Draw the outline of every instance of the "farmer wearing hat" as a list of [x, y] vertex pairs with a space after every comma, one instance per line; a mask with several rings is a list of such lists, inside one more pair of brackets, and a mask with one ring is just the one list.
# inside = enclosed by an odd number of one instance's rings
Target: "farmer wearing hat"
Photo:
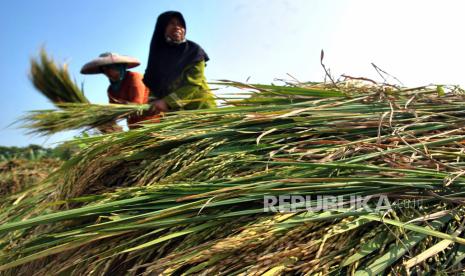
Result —
[[[102, 54], [97, 58], [89, 62], [82, 67], [81, 72], [83, 74], [98, 74], [102, 73], [108, 77], [110, 84], [107, 91], [110, 103], [119, 104], [144, 104], [148, 103], [148, 99], [149, 91], [142, 81], [143, 76], [139, 73], [126, 70], [132, 68], [139, 66], [140, 62], [135, 58], [107, 52]], [[136, 128], [138, 122], [150, 120], [155, 121], [160, 120], [158, 115], [145, 116], [143, 115], [136, 115], [128, 118], [127, 122], [130, 129]]]
[[204, 73], [206, 63], [209, 59], [204, 50], [196, 43], [185, 38], [186, 32], [186, 26], [185, 21], [181, 13], [174, 11], [169, 11], [159, 15], [151, 42], [148, 62], [144, 77], [144, 82], [150, 90], [151, 96], [155, 99], [151, 102], [153, 111], [163, 112], [170, 111], [195, 109], [210, 108], [216, 107], [214, 97], [209, 88]]

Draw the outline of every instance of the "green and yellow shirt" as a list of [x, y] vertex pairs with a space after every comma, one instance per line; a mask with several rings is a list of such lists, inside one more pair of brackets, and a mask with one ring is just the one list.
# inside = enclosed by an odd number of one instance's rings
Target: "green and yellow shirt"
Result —
[[217, 106], [212, 93], [207, 83], [204, 73], [205, 65], [205, 61], [201, 61], [185, 67], [181, 75], [169, 88], [170, 93], [166, 96], [164, 98], [168, 105], [173, 111], [215, 108]]

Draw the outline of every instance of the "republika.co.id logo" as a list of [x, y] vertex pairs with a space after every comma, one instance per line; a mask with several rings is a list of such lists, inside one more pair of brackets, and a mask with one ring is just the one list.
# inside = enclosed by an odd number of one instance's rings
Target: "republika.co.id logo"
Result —
[[[263, 212], [280, 212], [285, 213], [307, 211], [317, 212], [322, 211], [330, 211], [363, 210], [369, 212], [378, 212], [390, 210], [395, 203], [391, 203], [387, 195], [383, 194], [377, 195], [362, 196], [358, 195], [344, 196], [320, 195], [304, 195], [282, 195], [264, 196], [263, 201], [264, 199]], [[411, 201], [410, 205], [416, 203]]]

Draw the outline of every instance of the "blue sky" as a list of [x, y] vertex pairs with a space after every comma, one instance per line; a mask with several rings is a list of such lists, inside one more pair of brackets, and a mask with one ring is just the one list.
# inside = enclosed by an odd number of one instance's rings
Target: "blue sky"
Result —
[[53, 107], [49, 102], [34, 90], [28, 79], [29, 59], [37, 54], [42, 44], [57, 61], [68, 63], [71, 74], [79, 84], [84, 82], [85, 94], [93, 103], [106, 103], [107, 80], [102, 76], [85, 76], [78, 74], [82, 65], [102, 52], [112, 51], [137, 57], [143, 62], [135, 71], [144, 72], [150, 41], [157, 15], [166, 10], [177, 10], [183, 13], [187, 22], [187, 38], [198, 42], [207, 52], [211, 59], [207, 67], [206, 73], [208, 80], [225, 79], [244, 81], [250, 76], [250, 82], [270, 83], [276, 78], [286, 78], [288, 73], [303, 81], [322, 81], [324, 74], [319, 63], [320, 49], [326, 50], [325, 62], [335, 75], [345, 74], [378, 78], [370, 64], [372, 62], [399, 78], [405, 85], [414, 85], [436, 83], [465, 84], [465, 79], [462, 67], [465, 63], [462, 14], [465, 6], [460, 0], [431, 1], [313, 0], [272, 1], [260, 0], [249, 1], [241, 0], [219, 1], [212, 0], [180, 1], [150, 1], [96, 0], [64, 1], [53, 0], [33, 1], [17, 0], [2, 3], [0, 22], [0, 52], [2, 63], [0, 70], [0, 80], [4, 84], [0, 92], [3, 99], [0, 103], [0, 145], [17, 145], [22, 146], [32, 143], [47, 145], [72, 137], [73, 133], [60, 134], [49, 138], [26, 136], [23, 130], [8, 126], [28, 110], [45, 109]]

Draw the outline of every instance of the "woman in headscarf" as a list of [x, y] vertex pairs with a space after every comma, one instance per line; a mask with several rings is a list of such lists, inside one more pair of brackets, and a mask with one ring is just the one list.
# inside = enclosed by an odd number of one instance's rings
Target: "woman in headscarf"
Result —
[[181, 13], [174, 11], [169, 11], [159, 15], [151, 42], [148, 62], [143, 81], [149, 89], [154, 99], [152, 102], [152, 111], [165, 112], [170, 111], [199, 109], [216, 107], [214, 97], [209, 88], [204, 73], [206, 63], [209, 59], [208, 56], [200, 46], [194, 42], [186, 39], [186, 23]]
[[[148, 102], [149, 91], [142, 81], [143, 77], [140, 73], [129, 71], [127, 69], [133, 68], [139, 65], [141, 63], [135, 58], [114, 53], [107, 52], [102, 54], [97, 58], [84, 65], [81, 70], [81, 74], [97, 74], [101, 73], [108, 77], [110, 84], [107, 90], [108, 97], [110, 103], [119, 104], [147, 104]], [[159, 121], [159, 115], [153, 115], [149, 116], [143, 115], [133, 115], [127, 119], [128, 127], [131, 129], [138, 127], [137, 123], [144, 121], [151, 120], [153, 123]]]

